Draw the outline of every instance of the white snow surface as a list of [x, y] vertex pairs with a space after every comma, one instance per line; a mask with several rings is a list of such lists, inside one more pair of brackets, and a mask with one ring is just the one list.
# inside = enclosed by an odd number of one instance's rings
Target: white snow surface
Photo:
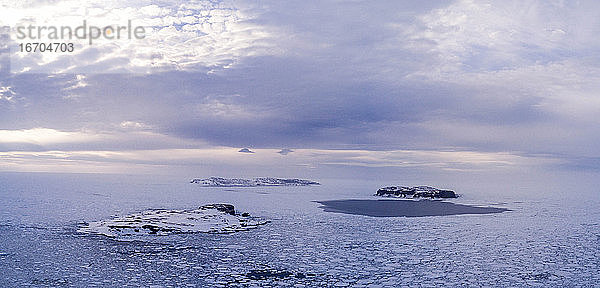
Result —
[[171, 210], [161, 209], [149, 210], [124, 216], [118, 217], [108, 220], [103, 220], [92, 222], [85, 226], [79, 228], [78, 232], [98, 234], [118, 238], [126, 238], [138, 236], [155, 235], [167, 235], [179, 233], [230, 233], [248, 230], [267, 223], [268, 221], [252, 217], [245, 217], [238, 215], [231, 215], [213, 208], [208, 209], [200, 207], [199, 209], [191, 210]]

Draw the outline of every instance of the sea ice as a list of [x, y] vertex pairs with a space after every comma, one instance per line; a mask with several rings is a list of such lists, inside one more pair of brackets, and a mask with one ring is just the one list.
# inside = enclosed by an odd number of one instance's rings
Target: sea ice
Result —
[[228, 204], [208, 204], [193, 210], [171, 210], [161, 209], [149, 210], [124, 216], [118, 217], [108, 220], [102, 220], [89, 223], [79, 228], [78, 231], [84, 233], [99, 234], [120, 239], [133, 236], [156, 235], [166, 235], [180, 233], [196, 233], [200, 232], [209, 233], [231, 233], [239, 231], [244, 231], [268, 223], [268, 221], [253, 217], [248, 216], [247, 212], [241, 215], [235, 214], [233, 206]]

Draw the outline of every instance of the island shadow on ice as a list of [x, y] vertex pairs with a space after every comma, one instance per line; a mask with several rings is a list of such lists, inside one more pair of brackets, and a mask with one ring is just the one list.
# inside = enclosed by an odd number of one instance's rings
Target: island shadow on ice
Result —
[[350, 199], [347, 200], [316, 201], [325, 212], [329, 212], [378, 217], [412, 217], [443, 216], [469, 214], [485, 214], [500, 213], [511, 210], [506, 208], [486, 207], [480, 207], [441, 201], [421, 200], [422, 201], [402, 200], [362, 200]]

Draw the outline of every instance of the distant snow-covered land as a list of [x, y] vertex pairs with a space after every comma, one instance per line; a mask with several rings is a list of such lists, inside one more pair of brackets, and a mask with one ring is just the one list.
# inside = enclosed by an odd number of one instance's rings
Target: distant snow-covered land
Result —
[[191, 183], [198, 184], [207, 187], [245, 187], [268, 186], [299, 186], [320, 185], [320, 183], [314, 181], [298, 179], [289, 179], [266, 177], [262, 177], [251, 179], [233, 178], [213, 177], [202, 179], [197, 178], [192, 180]]

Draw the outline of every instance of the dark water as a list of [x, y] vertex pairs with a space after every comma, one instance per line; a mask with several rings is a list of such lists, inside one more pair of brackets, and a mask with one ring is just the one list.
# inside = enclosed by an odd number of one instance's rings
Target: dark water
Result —
[[342, 213], [356, 215], [362, 215], [376, 217], [414, 217], [443, 216], [472, 214], [485, 214], [500, 213], [511, 210], [506, 208], [486, 207], [482, 207], [453, 203], [445, 201], [437, 200], [420, 199], [419, 201], [407, 200], [361, 200], [350, 199], [346, 200], [316, 201], [324, 206], [320, 207], [327, 212]]

